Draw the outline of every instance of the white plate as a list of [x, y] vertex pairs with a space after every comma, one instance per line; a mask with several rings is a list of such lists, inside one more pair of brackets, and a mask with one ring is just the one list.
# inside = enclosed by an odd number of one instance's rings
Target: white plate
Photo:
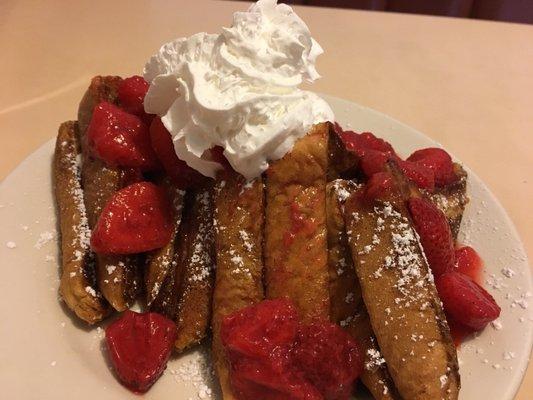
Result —
[[[0, 283], [0, 291], [5, 299], [0, 304], [0, 389], [4, 398], [19, 399], [90, 399], [109, 400], [138, 398], [120, 385], [109, 370], [101, 348], [102, 331], [90, 330], [77, 322], [58, 301], [58, 248], [55, 238], [56, 222], [51, 184], [51, 162], [54, 141], [50, 141], [25, 160], [0, 186], [0, 256], [3, 273]], [[511, 400], [519, 386], [528, 362], [532, 342], [533, 320], [527, 304], [532, 289], [530, 272], [524, 249], [513, 225], [499, 203], [478, 178], [468, 168], [470, 200], [464, 217], [460, 238], [461, 243], [473, 245], [485, 261], [485, 279], [491, 282], [485, 285], [502, 308], [501, 329], [490, 326], [476, 338], [463, 345], [459, 352], [462, 389], [460, 398], [464, 400], [490, 399]], [[379, 113], [352, 103], [326, 96], [342, 125], [358, 131], [370, 131], [390, 141], [401, 155], [407, 155], [417, 148], [436, 146], [435, 142], [415, 130]], [[210, 379], [209, 369], [205, 367], [205, 357], [197, 351], [171, 361], [165, 374], [145, 396], [149, 399], [189, 399], [207, 398], [204, 381]], [[507, 275], [501, 272], [503, 268], [509, 268]]]

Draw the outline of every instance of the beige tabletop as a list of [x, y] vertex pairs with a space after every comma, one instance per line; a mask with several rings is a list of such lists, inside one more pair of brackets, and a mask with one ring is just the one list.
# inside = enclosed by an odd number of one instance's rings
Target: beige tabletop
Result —
[[[532, 174], [533, 132], [533, 26], [457, 19], [319, 8], [296, 8], [326, 52], [319, 60], [319, 71], [324, 77], [314, 85], [314, 90], [351, 100], [385, 113], [418, 129], [441, 143], [480, 176], [500, 200], [516, 225], [530, 258], [533, 254], [533, 227], [530, 208], [533, 197]], [[222, 25], [230, 25], [233, 10], [247, 8], [246, 4], [233, 2], [175, 1], [31, 1], [2, 0], [0, 4], [0, 88], [0, 180], [35, 149], [54, 136], [59, 122], [76, 118], [77, 104], [91, 76], [98, 74], [130, 75], [141, 72], [144, 63], [165, 41], [200, 31], [217, 32]], [[533, 398], [533, 368], [531, 367], [516, 399], [524, 400]]]

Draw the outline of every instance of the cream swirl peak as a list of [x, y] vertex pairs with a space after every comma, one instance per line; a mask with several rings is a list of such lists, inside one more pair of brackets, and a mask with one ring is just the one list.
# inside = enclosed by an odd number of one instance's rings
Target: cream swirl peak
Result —
[[319, 44], [313, 39], [306, 24], [285, 4], [277, 4], [276, 0], [260, 0], [244, 12], [235, 12], [232, 27], [223, 29], [219, 35], [199, 33], [187, 38], [179, 38], [162, 46], [158, 53], [151, 57], [144, 70], [144, 77], [151, 84], [144, 103], [146, 112], [159, 115], [173, 138], [176, 154], [190, 166], [206, 176], [214, 177], [221, 165], [209, 158], [207, 150], [215, 146], [223, 147], [225, 156], [234, 169], [250, 180], [268, 168], [268, 162], [282, 157], [292, 148], [295, 141], [306, 134], [313, 124], [334, 119], [333, 112], [327, 103], [315, 94], [298, 88], [303, 81], [311, 82], [320, 77], [314, 66], [316, 59], [323, 51]]

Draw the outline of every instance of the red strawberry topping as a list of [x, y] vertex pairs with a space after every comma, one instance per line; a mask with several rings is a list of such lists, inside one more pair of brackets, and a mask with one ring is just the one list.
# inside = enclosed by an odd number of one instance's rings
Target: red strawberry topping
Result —
[[150, 182], [141, 182], [132, 184], [114, 194], [104, 207], [91, 237], [91, 247], [96, 253], [113, 254], [130, 254], [143, 252], [162, 247], [170, 240], [172, 229], [171, 214], [169, 201], [164, 191]]
[[424, 166], [430, 169], [434, 172], [435, 184], [440, 187], [448, 185], [456, 181], [458, 178], [454, 171], [452, 160], [450, 156], [445, 150], [438, 148], [427, 148], [425, 149], [417, 150], [407, 158], [407, 160]]
[[361, 370], [361, 357], [356, 342], [340, 328], [328, 322], [316, 322], [309, 326], [305, 326], [300, 323], [293, 303], [285, 299], [264, 301], [231, 314], [223, 320], [221, 331], [221, 340], [226, 350], [230, 364], [230, 379], [233, 391], [238, 400], [320, 400], [324, 399], [339, 400], [348, 399], [354, 382]]
[[418, 164], [407, 161], [398, 160], [398, 164], [400, 168], [407, 178], [408, 178], [420, 188], [422, 189], [426, 189], [430, 191], [434, 190], [435, 183], [435, 179], [433, 171], [423, 165]]
[[191, 168], [183, 161], [178, 158], [175, 152], [171, 136], [167, 129], [164, 126], [159, 117], [156, 117], [150, 125], [150, 136], [151, 144], [158, 158], [169, 176], [179, 188], [184, 189], [189, 187], [200, 180], [201, 176], [198, 172]]
[[395, 188], [394, 181], [390, 173], [385, 172], [378, 172], [380, 173], [373, 174], [367, 183], [365, 188], [364, 197], [367, 202], [371, 202], [377, 199], [385, 200], [392, 192]]
[[156, 313], [136, 313], [127, 309], [120, 319], [116, 320], [106, 328], [106, 343], [110, 358], [118, 377], [123, 384], [133, 391], [143, 393], [147, 391], [163, 373], [171, 353], [177, 334], [175, 323], [161, 315]]
[[298, 369], [303, 371], [304, 375], [323, 395], [325, 399], [331, 399], [348, 400], [352, 391], [354, 382], [360, 374], [362, 369], [362, 359], [358, 345], [350, 335], [337, 325], [332, 323], [315, 323], [301, 327], [294, 352], [294, 362]]
[[118, 96], [121, 107], [126, 111], [141, 117], [144, 115], [144, 98], [149, 88], [149, 84], [140, 76], [132, 76], [121, 81], [118, 88]]
[[454, 256], [454, 246], [451, 231], [445, 216], [434, 204], [427, 200], [422, 198], [413, 197], [408, 200], [408, 205], [417, 233], [419, 234], [421, 243], [429, 264], [433, 273], [436, 277], [453, 270], [455, 261]]
[[337, 122], [335, 128], [336, 133], [340, 136], [347, 149], [356, 152], [360, 157], [364, 155], [367, 150], [375, 150], [390, 155], [394, 155], [396, 154], [393, 148], [389, 143], [382, 139], [377, 137], [369, 132], [357, 133], [353, 131], [344, 131]]
[[440, 276], [436, 281], [436, 286], [440, 297], [443, 303], [446, 314], [456, 321], [465, 326], [477, 330], [481, 330], [490, 322], [499, 317], [501, 310], [491, 295], [484, 289], [467, 276], [457, 272], [449, 272]]
[[157, 168], [158, 162], [150, 143], [149, 133], [147, 127], [139, 117], [128, 113], [108, 102], [102, 102], [95, 107], [87, 132], [88, 143], [93, 155], [103, 160], [108, 164], [114, 166], [138, 168], [145, 170], [151, 170]]
[[464, 246], [455, 250], [456, 271], [468, 276], [476, 282], [479, 282], [481, 269], [483, 264], [482, 260], [476, 251], [472, 247], [468, 246]]

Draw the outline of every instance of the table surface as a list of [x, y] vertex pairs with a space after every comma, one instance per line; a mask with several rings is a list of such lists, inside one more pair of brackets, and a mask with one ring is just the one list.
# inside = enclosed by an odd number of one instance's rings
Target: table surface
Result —
[[[442, 144], [477, 173], [495, 194], [511, 216], [522, 238], [530, 258], [533, 254], [533, 226], [529, 206], [533, 198], [531, 179], [533, 146], [533, 26], [435, 17], [308, 7], [295, 7], [326, 52], [319, 59], [318, 68], [323, 78], [313, 85], [313, 90], [344, 98], [378, 110], [418, 129]], [[96, 1], [76, 2], [56, 0], [52, 2], [3, 0], [0, 6], [0, 73], [3, 89], [0, 93], [0, 135], [1, 139], [0, 180], [35, 149], [54, 136], [59, 122], [76, 118], [77, 104], [92, 77], [97, 74], [131, 75], [140, 73], [146, 60], [167, 40], [201, 31], [218, 32], [221, 26], [230, 26], [233, 11], [248, 7], [243, 3], [220, 1]], [[533, 397], [533, 367], [531, 367], [516, 399], [523, 400]]]

